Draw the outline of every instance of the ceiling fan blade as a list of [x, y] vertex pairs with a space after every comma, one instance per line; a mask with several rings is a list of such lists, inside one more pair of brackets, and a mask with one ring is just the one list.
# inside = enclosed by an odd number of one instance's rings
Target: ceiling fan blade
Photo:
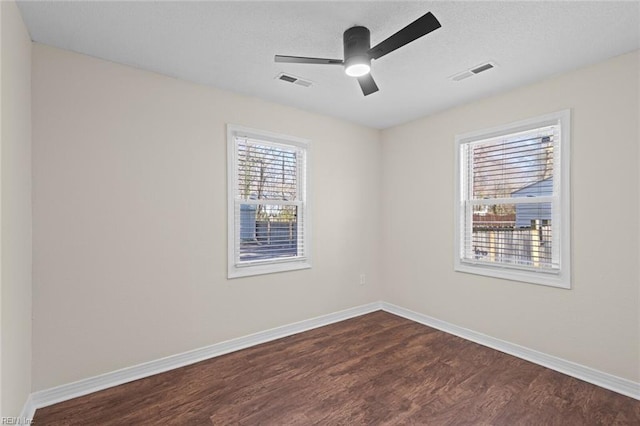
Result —
[[357, 78], [358, 81], [363, 92], [364, 96], [377, 92], [379, 90], [371, 74], [369, 73]]
[[441, 27], [441, 25], [434, 15], [430, 12], [424, 15], [405, 27], [375, 46], [371, 48], [367, 52], [372, 59], [377, 59], [415, 40]]
[[310, 64], [315, 64], [338, 65], [343, 65], [343, 60], [336, 59], [316, 58], [305, 57], [291, 56], [275, 55], [275, 62], [289, 63]]

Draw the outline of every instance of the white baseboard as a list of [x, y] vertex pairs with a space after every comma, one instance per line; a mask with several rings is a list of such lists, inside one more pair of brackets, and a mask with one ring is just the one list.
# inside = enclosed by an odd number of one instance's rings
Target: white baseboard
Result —
[[35, 413], [36, 407], [33, 402], [33, 394], [30, 394], [27, 399], [21, 412], [17, 420], [22, 421], [17, 424], [29, 424], [29, 420], [33, 419]]
[[22, 418], [33, 418], [36, 409], [44, 407], [122, 384], [253, 346], [376, 311], [382, 310], [454, 335], [540, 365], [621, 394], [640, 400], [640, 383], [634, 382], [550, 355], [498, 339], [385, 302], [376, 302], [356, 307], [287, 325], [156, 360], [33, 393], [29, 396], [21, 414]]
[[41, 408], [146, 377], [178, 368], [215, 357], [320, 327], [376, 311], [381, 310], [381, 301], [368, 304], [294, 323], [193, 350], [133, 366], [44, 390], [35, 392], [30, 395], [24, 408], [22, 416], [26, 418], [33, 418], [36, 409]]
[[489, 336], [422, 314], [385, 302], [381, 302], [382, 310], [454, 335], [537, 364], [559, 372], [593, 384], [630, 397], [640, 401], [640, 383], [634, 382], [547, 354]]

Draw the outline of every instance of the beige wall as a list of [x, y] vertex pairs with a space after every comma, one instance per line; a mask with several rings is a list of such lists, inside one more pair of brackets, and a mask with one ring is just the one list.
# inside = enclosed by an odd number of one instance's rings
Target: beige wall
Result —
[[1, 178], [0, 238], [1, 242], [0, 321], [0, 361], [1, 387], [0, 407], [2, 416], [18, 416], [31, 390], [31, 303], [32, 299], [31, 278], [31, 87], [31, 40], [14, 1], [1, 1], [1, 13]]
[[[636, 52], [480, 101], [383, 131], [383, 215], [384, 300], [445, 321], [635, 381], [640, 379], [640, 348], [638, 250], [639, 138], [638, 56]], [[572, 109], [572, 232], [573, 290], [566, 290], [453, 272], [454, 214], [454, 135], [536, 116], [567, 108]]]
[[[379, 254], [380, 147], [379, 132], [337, 120], [36, 44], [33, 49], [34, 303], [33, 391], [50, 387], [293, 322], [379, 300]], [[226, 123], [235, 124], [307, 138], [312, 140], [313, 268], [309, 270], [226, 280]], [[367, 285], [359, 286], [359, 273], [367, 273]]]
[[[329, 118], [40, 45], [33, 45], [34, 305], [33, 387], [35, 391], [300, 320], [381, 299], [480, 332], [632, 380], [640, 380], [639, 269], [639, 159], [638, 53], [627, 55], [381, 132]], [[572, 108], [573, 290], [563, 290], [453, 272], [453, 135], [565, 109]], [[312, 139], [314, 269], [228, 281], [226, 277], [226, 122]], [[364, 288], [358, 284], [360, 272], [368, 274]]]

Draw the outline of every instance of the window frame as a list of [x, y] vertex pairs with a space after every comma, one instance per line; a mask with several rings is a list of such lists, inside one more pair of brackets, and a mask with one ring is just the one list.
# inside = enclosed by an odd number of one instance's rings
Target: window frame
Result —
[[[311, 219], [310, 196], [311, 188], [310, 175], [311, 141], [307, 139], [261, 130], [233, 124], [227, 124], [227, 250], [228, 268], [227, 275], [228, 279], [311, 268]], [[238, 136], [262, 141], [269, 145], [277, 146], [294, 147], [305, 151], [305, 161], [302, 170], [298, 170], [298, 181], [302, 187], [298, 189], [299, 200], [298, 214], [302, 216], [302, 220], [297, 220], [297, 236], [303, 235], [298, 241], [299, 250], [302, 249], [303, 256], [297, 256], [293, 258], [280, 258], [269, 260], [251, 261], [240, 264], [235, 255], [239, 251], [240, 239], [240, 222], [236, 215], [236, 192], [238, 180], [238, 145], [235, 140]], [[266, 204], [279, 204], [277, 200], [267, 200]]]
[[[454, 201], [455, 223], [454, 261], [454, 271], [567, 289], [571, 289], [571, 240], [570, 165], [571, 111], [568, 109], [491, 128], [455, 135], [455, 196]], [[554, 243], [552, 248], [558, 256], [559, 270], [555, 271], [533, 269], [525, 266], [478, 263], [463, 258], [465, 227], [466, 212], [465, 208], [466, 196], [463, 192], [463, 174], [468, 171], [463, 169], [461, 150], [464, 145], [484, 140], [536, 129], [551, 125], [560, 125], [560, 139], [558, 145], [558, 152], [554, 152], [554, 170], [559, 170], [559, 174], [554, 173], [554, 198], [552, 214], [552, 223], [560, 229], [554, 231]]]

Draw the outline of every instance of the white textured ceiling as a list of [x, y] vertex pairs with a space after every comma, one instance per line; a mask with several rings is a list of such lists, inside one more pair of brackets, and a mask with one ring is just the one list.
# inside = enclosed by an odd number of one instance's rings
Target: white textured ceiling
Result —
[[[308, 2], [185, 2], [134, 1], [130, 2], [44, 2], [22, 1], [18, 5], [34, 41], [199, 83], [250, 95], [378, 128], [389, 127], [460, 104], [640, 48], [640, 5], [639, 1], [565, 2], [448, 2]], [[371, 70], [381, 91], [364, 98], [356, 81], [346, 76], [341, 67], [275, 63], [274, 54], [342, 58], [342, 32], [351, 26], [362, 25], [370, 29], [373, 46], [430, 10], [441, 22], [442, 28], [374, 62]], [[459, 82], [450, 81], [448, 77], [488, 60], [496, 61], [498, 68]], [[313, 87], [307, 88], [274, 79], [281, 71], [313, 81]]]

